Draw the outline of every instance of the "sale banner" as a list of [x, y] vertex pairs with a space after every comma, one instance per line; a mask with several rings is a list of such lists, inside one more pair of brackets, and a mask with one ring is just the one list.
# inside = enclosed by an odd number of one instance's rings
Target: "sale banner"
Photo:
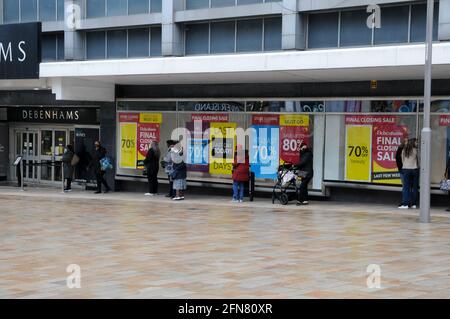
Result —
[[196, 118], [194, 122], [187, 122], [185, 128], [189, 130], [190, 134], [187, 139], [187, 152], [186, 161], [188, 171], [201, 172], [209, 172], [209, 133], [206, 137], [205, 133], [210, 127], [210, 123], [206, 122], [198, 123], [198, 118]]
[[305, 126], [280, 126], [280, 159], [281, 163], [285, 163], [298, 164], [300, 160], [300, 148], [302, 143], [305, 143], [309, 145], [309, 137], [310, 133], [309, 131], [309, 127]]
[[144, 164], [143, 162], [147, 155], [147, 153], [153, 141], [160, 142], [160, 124], [139, 123], [137, 127], [137, 168], [143, 168]]
[[251, 171], [254, 172], [256, 178], [273, 179], [277, 178], [277, 174], [279, 163], [279, 132], [280, 130], [278, 126], [260, 125], [252, 125], [253, 132], [251, 137], [250, 156]]
[[256, 114], [252, 115], [252, 125], [267, 125], [278, 126], [280, 122], [280, 116], [277, 114]]
[[400, 173], [397, 166], [395, 157], [398, 148], [401, 144], [404, 138], [407, 138], [408, 134], [408, 130], [407, 126], [387, 125], [377, 125], [372, 127], [372, 183], [393, 184], [401, 185], [401, 180]]
[[139, 122], [142, 123], [146, 123], [161, 124], [162, 122], [162, 114], [160, 113], [140, 113], [139, 116]]
[[197, 113], [196, 113], [191, 115], [191, 120], [192, 122], [196, 121], [209, 122], [229, 122], [229, 114], [226, 113], [222, 114], [217, 114], [215, 113], [211, 114], [205, 113], [207, 114]]
[[137, 123], [120, 123], [120, 153], [119, 164], [120, 168], [131, 169], [136, 169], [136, 143]]
[[439, 125], [442, 126], [450, 126], [450, 115], [441, 115], [439, 118]]
[[372, 130], [372, 125], [346, 125], [346, 146], [345, 169], [345, 181], [370, 182], [371, 178], [371, 158]]
[[309, 127], [309, 117], [308, 115], [294, 114], [282, 114], [281, 116], [280, 114], [279, 125], [282, 126], [300, 126]]
[[210, 150], [209, 170], [210, 174], [231, 175], [232, 173], [232, 165], [234, 160], [236, 123], [210, 122]]

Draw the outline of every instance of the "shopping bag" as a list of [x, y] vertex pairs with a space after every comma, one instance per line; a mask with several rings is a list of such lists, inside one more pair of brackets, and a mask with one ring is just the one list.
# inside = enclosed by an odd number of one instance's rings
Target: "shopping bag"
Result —
[[72, 158], [71, 162], [71, 166], [75, 166], [79, 163], [80, 159], [78, 155], [74, 154], [74, 156]]
[[111, 161], [108, 157], [105, 157], [100, 160], [101, 168], [102, 171], [106, 171], [112, 169], [113, 167]]

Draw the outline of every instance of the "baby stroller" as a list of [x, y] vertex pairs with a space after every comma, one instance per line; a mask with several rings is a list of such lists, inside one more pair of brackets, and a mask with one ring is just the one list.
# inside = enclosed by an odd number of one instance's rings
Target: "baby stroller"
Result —
[[282, 205], [288, 205], [289, 201], [293, 200], [297, 198], [297, 194], [301, 181], [301, 177], [299, 177], [299, 173], [298, 169], [295, 165], [288, 163], [279, 166], [277, 174], [277, 181], [273, 188], [272, 199], [273, 205], [277, 199]]

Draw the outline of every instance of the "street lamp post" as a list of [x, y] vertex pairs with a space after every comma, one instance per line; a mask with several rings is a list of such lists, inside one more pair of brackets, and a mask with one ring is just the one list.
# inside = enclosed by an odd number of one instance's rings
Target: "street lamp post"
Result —
[[421, 134], [421, 160], [420, 183], [420, 222], [425, 223], [430, 223], [430, 190], [431, 184], [430, 180], [431, 166], [431, 142], [432, 134], [430, 117], [431, 101], [432, 60], [433, 23], [434, 0], [427, 0], [427, 12], [426, 33], [425, 56], [424, 98], [424, 107], [423, 128]]

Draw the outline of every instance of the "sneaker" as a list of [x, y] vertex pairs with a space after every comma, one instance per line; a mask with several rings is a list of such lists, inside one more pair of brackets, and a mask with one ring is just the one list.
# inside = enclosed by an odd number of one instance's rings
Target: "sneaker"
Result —
[[152, 193], [145, 193], [144, 196], [153, 196], [156, 194]]
[[408, 208], [412, 209], [417, 209], [417, 206], [415, 205], [413, 205]]
[[241, 199], [240, 198], [239, 203], [243, 203], [243, 199]]
[[181, 195], [180, 200], [184, 200], [185, 198], [186, 197], [182, 196]]
[[307, 201], [303, 201], [302, 203], [303, 205], [307, 205], [310, 203]]
[[232, 199], [231, 201], [232, 203], [236, 203], [239, 201], [236, 199]]
[[397, 208], [402, 209], [408, 209], [410, 208], [406, 205], [401, 205]]
[[181, 200], [181, 197], [176, 197], [172, 198], [172, 200], [177, 201]]

